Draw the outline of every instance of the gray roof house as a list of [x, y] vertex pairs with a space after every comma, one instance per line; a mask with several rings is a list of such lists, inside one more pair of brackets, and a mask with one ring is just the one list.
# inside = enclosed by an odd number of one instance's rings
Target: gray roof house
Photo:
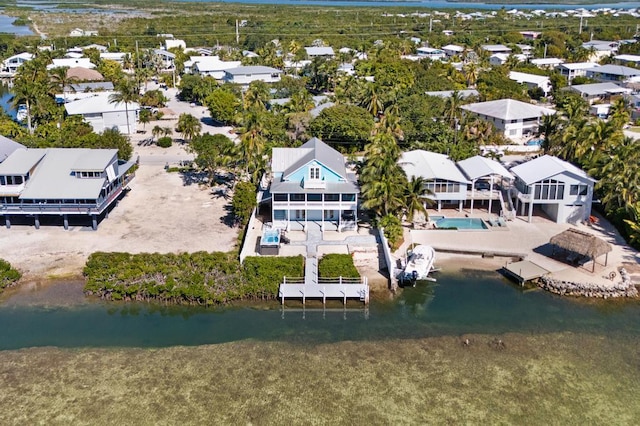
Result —
[[317, 138], [312, 138], [299, 148], [273, 148], [271, 166], [272, 178], [269, 189], [272, 206], [272, 219], [274, 228], [287, 229], [306, 229], [316, 223], [323, 231], [328, 226], [339, 231], [357, 228], [357, 210], [359, 189], [355, 173], [348, 170], [344, 156]]
[[600, 66], [586, 70], [586, 77], [593, 78], [603, 82], [607, 81], [622, 82], [628, 81], [631, 79], [640, 77], [640, 69], [632, 68], [620, 65], [607, 64], [607, 65]]
[[306, 47], [304, 48], [308, 57], [311, 59], [317, 57], [333, 58], [335, 55], [334, 51], [332, 47], [320, 47], [312, 46], [310, 47]]
[[[511, 168], [511, 172], [516, 177], [515, 184], [515, 189], [517, 193], [516, 212], [521, 205], [521, 215], [527, 215], [530, 223], [532, 219], [534, 205], [538, 205], [549, 216], [557, 223], [577, 223], [588, 219], [591, 212], [594, 185], [596, 181], [585, 172], [577, 167], [556, 157], [545, 155]], [[528, 213], [524, 212], [528, 206]]]
[[0, 164], [15, 151], [20, 148], [26, 148], [21, 144], [16, 142], [10, 139], [0, 135]]
[[613, 95], [617, 95], [627, 93], [631, 93], [631, 89], [623, 88], [612, 82], [605, 82], [603, 83], [599, 83], [578, 85], [574, 85], [567, 88], [569, 90], [579, 94], [584, 99], [590, 103], [609, 98]]
[[511, 99], [503, 99], [499, 100], [469, 104], [461, 106], [462, 109], [476, 115], [481, 118], [494, 124], [497, 129], [504, 132], [505, 137], [515, 139], [524, 137], [533, 134], [537, 131], [542, 116], [555, 114], [555, 110]]
[[453, 161], [449, 159], [447, 155], [421, 150], [414, 150], [403, 153], [399, 161], [399, 165], [403, 168], [408, 178], [421, 177], [427, 181], [426, 186], [434, 194], [430, 197], [437, 202], [438, 211], [441, 210], [443, 203], [457, 203], [460, 210], [462, 210], [463, 204], [467, 197], [467, 187], [470, 182], [460, 170]]
[[92, 96], [82, 99], [66, 103], [65, 108], [68, 115], [82, 115], [85, 121], [92, 125], [94, 132], [101, 133], [106, 129], [117, 128], [122, 134], [130, 134], [135, 133], [138, 120], [138, 112], [141, 106], [137, 103], [133, 102], [126, 105], [123, 103], [112, 103], [109, 99], [113, 93], [105, 92], [97, 92]]
[[118, 151], [113, 149], [56, 148], [38, 149], [27, 149], [21, 148], [14, 151], [0, 166], [0, 215], [5, 219], [5, 224], [9, 229], [13, 217], [33, 217], [35, 227], [39, 229], [41, 216], [56, 217], [62, 216], [65, 229], [69, 228], [69, 215], [73, 218], [91, 216], [93, 229], [97, 228], [98, 218], [105, 214], [108, 210], [123, 193], [134, 175], [129, 172], [134, 163], [119, 161], [117, 157]]
[[280, 81], [281, 76], [283, 72], [281, 70], [266, 66], [241, 66], [234, 68], [224, 70], [224, 74], [223, 81], [243, 85], [248, 85], [254, 81], [263, 81], [267, 83], [272, 83]]

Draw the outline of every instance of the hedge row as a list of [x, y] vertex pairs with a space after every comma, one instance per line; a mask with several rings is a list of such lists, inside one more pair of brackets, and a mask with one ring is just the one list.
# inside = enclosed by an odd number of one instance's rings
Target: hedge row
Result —
[[333, 278], [338, 277], [359, 278], [360, 275], [354, 264], [352, 256], [348, 254], [326, 254], [319, 260], [318, 267], [318, 273], [320, 277], [327, 278]]
[[235, 253], [211, 253], [203, 252], [174, 254], [144, 253], [140, 254], [95, 252], [90, 256], [84, 269], [86, 278], [85, 293], [109, 300], [152, 300], [180, 304], [196, 304], [207, 305], [225, 303], [233, 300], [260, 299], [264, 300], [276, 298], [278, 287], [284, 276], [302, 276], [304, 270], [303, 257], [247, 258], [243, 267], [239, 263]]

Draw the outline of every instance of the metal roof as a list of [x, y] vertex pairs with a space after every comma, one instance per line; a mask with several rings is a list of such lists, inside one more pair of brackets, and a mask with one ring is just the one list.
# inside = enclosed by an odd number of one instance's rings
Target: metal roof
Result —
[[422, 150], [415, 150], [403, 153], [399, 161], [400, 166], [401, 166], [410, 180], [413, 177], [421, 177], [428, 180], [441, 179], [455, 182], [470, 183], [453, 161], [449, 159], [446, 155]]
[[111, 103], [109, 97], [114, 93], [104, 92], [100, 92], [89, 98], [82, 99], [65, 104], [65, 109], [69, 115], [86, 114], [112, 112], [127, 111], [134, 111], [140, 109], [140, 105], [134, 102], [128, 103], [125, 109], [125, 103]]
[[550, 83], [550, 78], [547, 76], [545, 76], [513, 71], [509, 71], [509, 78], [518, 82], [523, 82], [535, 84], [541, 84]]
[[478, 155], [458, 162], [458, 166], [471, 181], [480, 178], [495, 175], [502, 176], [509, 179], [513, 179], [513, 176], [500, 162]]
[[600, 66], [599, 64], [590, 62], [580, 62], [578, 63], [566, 63], [560, 64], [555, 68], [563, 68], [569, 70], [579, 70], [595, 68]]
[[0, 165], [0, 175], [8, 176], [11, 175], [25, 175], [44, 157], [46, 150], [44, 149], [34, 149], [18, 148], [3, 161]]
[[317, 138], [312, 138], [299, 148], [288, 148], [291, 149], [298, 149], [303, 150], [304, 154], [296, 161], [289, 164], [283, 172], [283, 179], [287, 179], [292, 174], [311, 161], [315, 160], [346, 180], [347, 175], [347, 171], [344, 165], [344, 156], [328, 145]]
[[[450, 98], [456, 91], [452, 90], [447, 90], [445, 91], [429, 91], [424, 93], [428, 96], [433, 96], [443, 98]], [[479, 96], [479, 92], [475, 89], [465, 89], [457, 91], [458, 95], [462, 98], [467, 98], [473, 96]]]
[[317, 47], [314, 46], [310, 47], [305, 47], [306, 52], [308, 56], [334, 56], [334, 51], [332, 47]]
[[616, 75], [626, 77], [632, 77], [640, 75], [640, 70], [637, 69], [619, 65], [608, 64], [585, 70], [588, 72], [599, 74], [605, 74]]
[[507, 46], [498, 44], [499, 45], [482, 45], [481, 48], [486, 51], [493, 52], [510, 52], [513, 50], [508, 47]]
[[38, 150], [44, 152], [44, 157], [35, 170], [32, 176], [27, 182], [25, 188], [20, 195], [21, 199], [49, 200], [72, 199], [97, 199], [103, 187], [107, 182], [107, 178], [77, 178], [70, 173], [79, 168], [91, 167], [93, 171], [98, 163], [103, 164], [102, 172], [109, 165], [111, 160], [116, 160], [118, 150], [112, 149], [56, 148], [50, 148], [45, 150]]
[[261, 66], [241, 66], [225, 70], [226, 73], [233, 75], [240, 75], [263, 74], [271, 74], [276, 73], [281, 74], [282, 72], [281, 70], [266, 66]]
[[606, 82], [604, 83], [600, 83], [586, 84], [570, 86], [570, 90], [589, 96], [603, 95], [611, 93], [618, 93], [621, 91], [626, 91], [631, 92], [631, 89], [626, 89], [622, 88], [616, 84], [611, 82]]
[[596, 181], [581, 169], [571, 164], [556, 157], [545, 155], [511, 168], [511, 172], [522, 180], [525, 184], [529, 185], [542, 180], [547, 179], [565, 172], [569, 173], [585, 181], [595, 182]]
[[478, 114], [505, 120], [512, 120], [538, 118], [544, 115], [550, 115], [555, 113], [555, 110], [538, 106], [523, 102], [511, 99], [503, 99], [499, 100], [469, 104], [461, 106], [462, 109]]
[[0, 164], [10, 155], [16, 150], [20, 148], [25, 148], [23, 145], [1, 135], [0, 136]]
[[198, 57], [191, 57], [192, 62], [192, 67], [197, 68], [200, 72], [223, 71], [227, 69], [231, 69], [239, 67], [241, 65], [241, 61], [224, 61], [220, 60], [218, 56], [200, 56]]

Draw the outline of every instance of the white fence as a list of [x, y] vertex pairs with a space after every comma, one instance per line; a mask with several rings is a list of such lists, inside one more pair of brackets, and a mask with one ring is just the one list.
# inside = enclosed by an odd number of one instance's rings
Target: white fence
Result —
[[255, 244], [255, 240], [248, 235], [251, 234], [256, 222], [256, 218], [257, 208], [253, 208], [250, 219], [246, 227], [239, 258], [242, 265], [244, 259], [255, 251], [255, 246], [252, 246], [252, 243]]
[[384, 229], [381, 227], [376, 229], [379, 234], [384, 255], [385, 262], [387, 266], [389, 273], [391, 290], [395, 290], [397, 285], [396, 278], [396, 263], [391, 253], [391, 250], [388, 242], [384, 234]]

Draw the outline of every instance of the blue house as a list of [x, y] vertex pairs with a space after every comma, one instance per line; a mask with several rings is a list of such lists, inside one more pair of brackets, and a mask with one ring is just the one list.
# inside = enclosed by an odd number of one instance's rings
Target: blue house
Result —
[[355, 173], [349, 173], [346, 168], [344, 156], [317, 138], [313, 138], [298, 148], [273, 148], [271, 169], [272, 178], [269, 190], [272, 203], [272, 220], [274, 228], [290, 230], [307, 230], [311, 224], [318, 224], [323, 231], [333, 229], [339, 231], [357, 229], [357, 210], [359, 190]]

